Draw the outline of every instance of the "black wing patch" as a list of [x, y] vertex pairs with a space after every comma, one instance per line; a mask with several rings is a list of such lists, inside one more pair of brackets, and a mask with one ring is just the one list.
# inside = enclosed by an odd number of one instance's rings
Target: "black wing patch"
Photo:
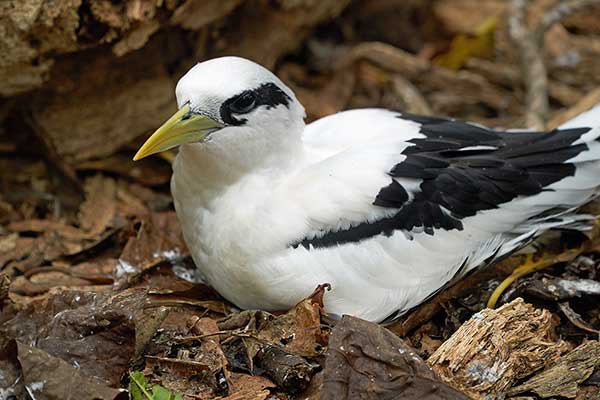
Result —
[[[372, 203], [377, 206], [401, 209], [394, 216], [373, 222], [366, 222], [345, 230], [328, 232], [313, 238], [293, 243], [293, 247], [325, 247], [363, 240], [381, 234], [389, 236], [396, 230], [402, 230], [408, 233], [422, 231], [432, 235], [435, 229], [463, 230], [462, 218], [473, 216], [479, 211], [493, 209], [522, 195], [528, 196], [540, 193], [549, 185], [575, 173], [575, 165], [565, 162], [588, 148], [586, 144], [572, 144], [592, 128], [577, 128], [545, 133], [528, 131], [498, 132], [472, 124], [448, 119], [407, 114], [403, 113], [396, 117], [421, 123], [420, 132], [426, 137], [409, 140], [413, 145], [405, 149], [402, 154], [407, 158], [390, 170], [391, 183], [380, 190]], [[420, 181], [419, 190], [410, 197], [404, 188], [394, 178], [412, 178]]]

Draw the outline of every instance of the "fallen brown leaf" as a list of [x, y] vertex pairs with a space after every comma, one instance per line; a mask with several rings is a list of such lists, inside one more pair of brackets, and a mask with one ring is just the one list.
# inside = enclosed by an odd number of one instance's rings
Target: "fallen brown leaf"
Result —
[[[80, 370], [77, 365], [71, 364], [40, 349], [17, 342], [18, 352], [18, 359], [20, 363], [25, 387], [31, 398], [38, 399], [87, 399], [110, 400], [118, 398], [126, 398], [124, 391], [107, 386], [102, 380], [85, 375], [85, 370]], [[69, 382], [68, 386], [65, 382]]]
[[292, 309], [288, 312], [273, 319], [268, 322], [263, 329], [259, 330], [256, 336], [260, 340], [281, 345], [282, 349], [290, 353], [308, 357], [312, 357], [322, 354], [327, 344], [329, 331], [322, 328], [320, 316], [324, 314], [323, 307], [323, 294], [330, 286], [326, 285], [320, 287], [310, 296], [299, 303]]
[[129, 155], [113, 154], [114, 155], [97, 160], [84, 161], [76, 165], [77, 170], [90, 171], [101, 171], [115, 174], [132, 179], [142, 184], [150, 186], [165, 184], [169, 182], [171, 175], [171, 170], [166, 163], [151, 159], [139, 161], [134, 163]]
[[175, 212], [164, 212], [162, 213], [152, 213], [140, 220], [137, 234], [129, 238], [122, 252], [115, 270], [115, 276], [118, 286], [122, 287], [128, 284], [129, 280], [144, 271], [166, 261], [172, 261], [187, 255], [187, 248], [183, 240]]
[[218, 334], [219, 329], [215, 320], [210, 318], [201, 318], [193, 323], [191, 329], [192, 333], [203, 337], [201, 340], [201, 355], [203, 363], [207, 365], [212, 376], [211, 385], [219, 392], [228, 390], [230, 385], [230, 377], [227, 360], [221, 348], [220, 338]]
[[97, 236], [101, 234], [112, 224], [116, 214], [116, 184], [114, 179], [105, 177], [99, 174], [87, 179], [84, 184], [85, 200], [80, 206], [79, 213], [79, 224], [90, 236]]
[[6, 336], [0, 335], [0, 395], [3, 399], [7, 399], [14, 395], [16, 399], [23, 399], [27, 397], [26, 390], [24, 385], [21, 367], [18, 360], [17, 353], [17, 345], [16, 341], [8, 338]]
[[329, 353], [326, 361], [324, 383], [321, 398], [325, 400], [356, 399], [446, 399], [468, 399], [468, 397], [440, 381], [436, 375], [415, 352], [398, 337], [384, 327], [349, 316], [345, 316], [334, 328], [329, 341]]
[[17, 237], [15, 248], [3, 257], [0, 256], [0, 263], [6, 263], [5, 268], [15, 269], [23, 273], [32, 269], [61, 258], [76, 256], [93, 249], [108, 239], [115, 233], [117, 229], [109, 229], [98, 235], [92, 234], [84, 230], [68, 224], [63, 221], [36, 219], [30, 219], [9, 224], [8, 229], [20, 235], [26, 235], [33, 234], [38, 236], [33, 238], [27, 237]]
[[230, 336], [223, 344], [223, 350], [233, 368], [255, 374], [262, 371], [282, 389], [291, 393], [298, 393], [307, 388], [318, 366], [308, 361], [305, 357], [316, 357], [325, 351], [329, 330], [321, 324], [321, 315], [323, 315], [323, 296], [329, 285], [320, 285], [308, 298], [299, 303], [287, 313], [277, 316], [259, 310], [249, 310], [229, 316], [219, 322], [219, 327], [223, 333]]
[[221, 400], [265, 400], [270, 394], [270, 388], [274, 388], [275, 384], [265, 377], [253, 375], [235, 373], [231, 373], [230, 394]]
[[34, 343], [40, 349], [73, 365], [79, 366], [85, 375], [100, 378], [111, 386], [117, 386], [126, 370], [134, 353], [136, 321], [140, 317], [146, 302], [145, 290], [133, 289], [116, 294], [52, 288], [46, 295], [27, 304], [11, 318], [0, 318], [4, 321], [0, 329], [0, 333], [23, 343]]

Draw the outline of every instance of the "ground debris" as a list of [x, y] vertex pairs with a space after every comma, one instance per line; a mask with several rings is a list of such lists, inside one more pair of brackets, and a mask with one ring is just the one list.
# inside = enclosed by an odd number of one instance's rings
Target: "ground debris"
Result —
[[117, 267], [115, 271], [115, 285], [123, 289], [141, 278], [144, 273], [164, 262], [170, 262], [174, 263], [184, 258], [187, 254], [187, 248], [182, 238], [176, 214], [171, 211], [159, 213], [151, 213], [140, 219], [137, 224], [137, 228], [129, 238], [119, 258]]
[[96, 236], [101, 234], [112, 224], [116, 214], [116, 184], [114, 179], [104, 177], [99, 174], [85, 180], [84, 189], [86, 193], [86, 200], [81, 204], [79, 212], [79, 225], [92, 236]]
[[320, 322], [323, 314], [323, 295], [330, 285], [320, 285], [312, 295], [299, 303], [287, 313], [277, 316], [261, 311], [247, 311], [227, 317], [219, 322], [220, 330], [229, 329], [230, 336], [223, 344], [225, 354], [234, 368], [252, 373], [261, 371], [286, 392], [299, 393], [307, 388], [313, 375], [319, 368], [318, 364], [310, 362], [305, 358], [317, 357], [325, 352], [330, 330]]
[[329, 353], [326, 363], [323, 388], [321, 396], [322, 400], [343, 399], [391, 399], [395, 398], [412, 399], [469, 399], [464, 395], [443, 383], [419, 356], [407, 345], [390, 331], [378, 325], [345, 315], [333, 329], [329, 344]]
[[260, 348], [255, 357], [255, 361], [257, 368], [263, 369], [268, 377], [280, 388], [284, 391], [294, 394], [298, 394], [307, 388], [315, 371], [319, 368], [318, 364], [311, 363], [301, 356], [297, 354], [290, 353], [277, 346], [268, 344], [258, 343]]
[[456, 331], [452, 337], [442, 344], [428, 360], [429, 365], [446, 381], [473, 397], [478, 399], [499, 397], [519, 380], [555, 361], [570, 348], [566, 342], [554, 338], [554, 325], [552, 314], [546, 310], [536, 309], [519, 298], [495, 310], [486, 309], [476, 314]]
[[[102, 380], [89, 376], [76, 365], [71, 364], [58, 357], [54, 357], [42, 350], [17, 342], [18, 358], [21, 368], [25, 389], [32, 399], [67, 399], [71, 398], [109, 400], [126, 398], [124, 391], [107, 386]], [[70, 382], [66, 386], [64, 382]]]
[[563, 301], [577, 297], [581, 297], [585, 295], [591, 295], [600, 296], [600, 282], [590, 279], [557, 278], [553, 277], [548, 278], [544, 277], [543, 278], [534, 280], [526, 289], [526, 293], [534, 294], [546, 300]]
[[524, 383], [511, 389], [508, 394], [518, 394], [531, 391], [544, 398], [559, 396], [570, 398], [576, 398], [579, 384], [588, 379], [596, 367], [600, 366], [600, 342], [596, 341], [590, 341], [584, 343], [559, 359], [555, 364], [551, 365], [541, 372], [531, 378]]
[[[404, 350], [409, 360], [396, 360], [402, 342], [375, 325], [347, 318], [340, 322], [325, 318], [319, 291], [289, 311], [239, 310], [203, 283], [182, 241], [169, 190], [172, 157], [151, 157], [135, 163], [130, 160], [145, 138], [176, 110], [174, 91], [177, 81], [194, 63], [223, 54], [247, 57], [273, 70], [297, 95], [307, 110], [307, 122], [348, 108], [379, 107], [425, 115], [446, 116], [501, 128], [522, 128], [527, 109], [524, 77], [515, 42], [510, 40], [512, 3], [528, 4], [527, 22], [533, 24], [562, 2], [558, 0], [507, 1], [503, 0], [362, 0], [259, 0], [93, 0], [0, 0], [0, 47], [6, 50], [0, 64], [0, 214], [0, 398], [109, 398], [113, 392], [80, 393], [72, 389], [92, 389], [100, 377], [102, 388], [127, 387], [130, 373], [145, 374], [150, 392], [158, 385], [187, 400], [292, 400], [343, 397], [465, 398], [445, 386], [447, 382], [477, 399], [510, 393], [507, 400], [539, 400], [544, 389], [554, 397], [575, 394], [577, 400], [600, 400], [600, 368], [580, 353], [554, 387], [539, 378], [563, 370], [560, 363], [599, 336], [600, 245], [590, 245], [576, 260], [564, 262], [516, 282], [502, 299], [505, 303], [519, 296], [536, 307], [513, 303], [498, 311], [482, 310], [502, 275], [508, 275], [521, 259], [515, 256], [459, 281], [387, 328], [415, 348]], [[554, 128], [600, 102], [600, 6], [595, 5], [555, 23], [545, 33], [544, 63], [548, 72], [549, 130]], [[35, 346], [45, 365], [63, 371], [24, 379], [17, 346]], [[559, 250], [582, 241], [565, 232], [549, 247], [536, 240], [536, 249]], [[444, 383], [410, 357], [410, 351], [430, 360]], [[349, 380], [334, 381], [327, 363], [338, 366]], [[64, 386], [53, 392], [50, 382], [39, 392], [40, 382], [58, 377]], [[591, 203], [581, 212], [599, 216], [600, 202]], [[569, 0], [567, 5], [590, 4], [596, 0]], [[526, 384], [537, 385], [514, 395]], [[406, 391], [402, 383], [418, 382]], [[342, 340], [345, 351], [334, 350]], [[438, 392], [423, 393], [428, 386]]]
[[114, 295], [95, 291], [69, 290], [54, 288], [38, 299], [31, 301], [21, 310], [12, 316], [7, 312], [0, 316], [2, 323], [0, 334], [25, 344], [34, 345], [54, 357], [58, 357], [82, 369], [84, 374], [99, 378], [111, 386], [118, 386], [123, 375], [127, 370], [130, 359], [133, 357], [136, 337], [136, 319], [141, 315], [145, 301], [145, 294], [143, 290], [129, 290]]
[[97, 160], [90, 160], [79, 163], [75, 166], [77, 170], [84, 171], [90, 171], [112, 173], [132, 179], [144, 185], [153, 186], [164, 184], [170, 181], [171, 171], [167, 163], [154, 159], [142, 160], [139, 162], [133, 162], [131, 158], [127, 155], [121, 154], [115, 154], [111, 156]]
[[297, 394], [307, 388], [319, 365], [304, 358], [320, 355], [326, 347], [329, 331], [321, 326], [322, 296], [326, 286], [321, 286], [309, 297], [288, 312], [279, 316], [264, 312], [251, 310], [232, 314], [220, 320], [196, 315], [193, 309], [174, 308], [162, 323], [152, 341], [144, 353], [146, 360], [145, 374], [153, 382], [160, 384], [174, 393], [181, 393], [185, 396], [200, 395], [204, 398], [216, 396], [232, 399], [252, 398], [263, 399], [276, 387], [281, 391]]

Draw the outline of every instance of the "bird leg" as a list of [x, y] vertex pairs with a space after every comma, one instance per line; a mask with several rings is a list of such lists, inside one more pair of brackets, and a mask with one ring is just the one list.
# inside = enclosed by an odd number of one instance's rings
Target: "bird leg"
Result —
[[523, 263], [513, 270], [511, 274], [501, 282], [499, 286], [494, 291], [490, 297], [487, 304], [487, 308], [494, 308], [498, 300], [505, 290], [515, 281], [525, 276], [546, 268], [558, 263], [571, 261], [574, 259], [585, 250], [585, 246], [581, 246], [581, 247], [569, 249], [557, 254], [552, 254], [548, 255], [543, 253], [538, 257], [533, 254], [527, 254]]

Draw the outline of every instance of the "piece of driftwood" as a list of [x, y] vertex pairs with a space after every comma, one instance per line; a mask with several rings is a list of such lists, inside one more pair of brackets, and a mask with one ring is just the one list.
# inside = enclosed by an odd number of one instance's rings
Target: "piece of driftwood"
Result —
[[552, 316], [547, 310], [536, 309], [519, 298], [495, 310], [486, 309], [476, 314], [459, 329], [429, 358], [428, 362], [441, 378], [476, 399], [491, 398], [502, 394], [519, 380], [555, 361], [570, 348], [566, 342], [554, 339]]
[[525, 392], [531, 391], [543, 398], [558, 396], [570, 398], [576, 397], [577, 393], [578, 385], [590, 377], [596, 367], [600, 366], [600, 341], [589, 341], [581, 345], [563, 357], [556, 363], [550, 367], [534, 376], [524, 383], [510, 390], [508, 394], [519, 394]]

